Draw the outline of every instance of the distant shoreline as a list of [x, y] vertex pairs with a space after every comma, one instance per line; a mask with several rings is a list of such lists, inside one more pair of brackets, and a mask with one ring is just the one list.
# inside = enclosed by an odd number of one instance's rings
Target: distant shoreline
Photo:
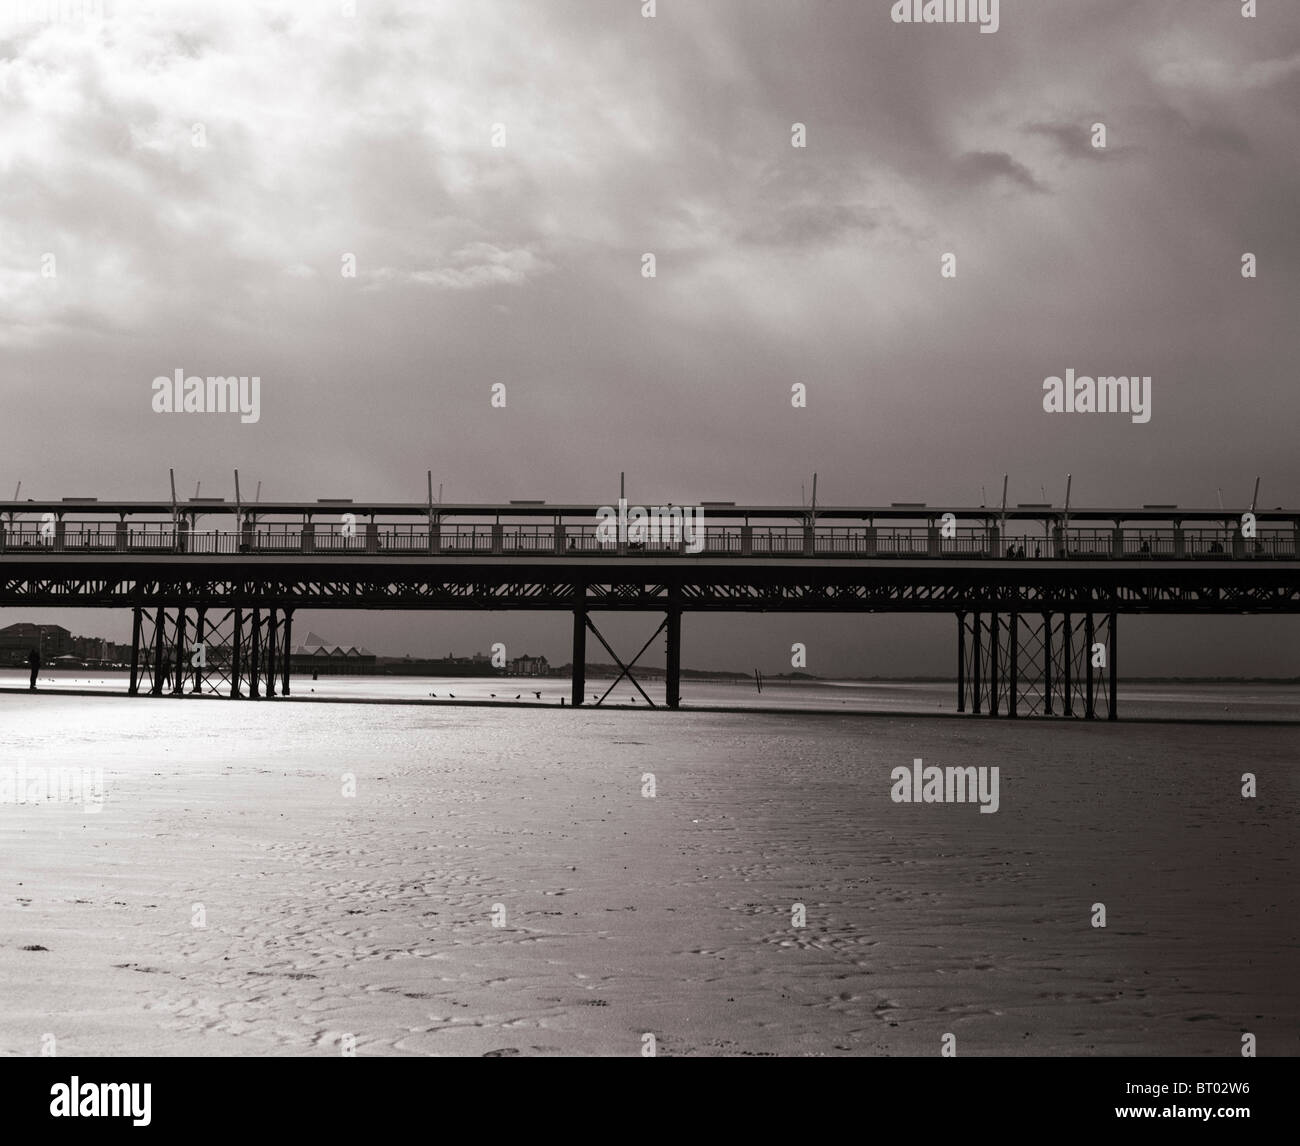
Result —
[[[873, 676], [869, 677], [823, 676], [797, 672], [761, 676], [763, 685], [838, 684], [931, 684], [956, 685], [958, 678], [951, 676]], [[1121, 676], [1117, 680], [1125, 684], [1250, 685], [1300, 685], [1300, 677], [1178, 676]], [[380, 678], [385, 677], [471, 678], [537, 681], [566, 681], [571, 679], [569, 672], [545, 676], [512, 676], [506, 673], [492, 674], [410, 673], [377, 671], [372, 673], [320, 673], [326, 679]], [[753, 686], [755, 676], [716, 670], [696, 670], [682, 668], [682, 680]], [[128, 667], [73, 666], [42, 664], [41, 674], [65, 673], [84, 674], [127, 675]], [[611, 678], [619, 674], [615, 666], [587, 664], [586, 675], [593, 679]], [[659, 682], [666, 676], [663, 669], [649, 669], [635, 673], [640, 679]], [[293, 680], [306, 680], [312, 674], [299, 670], [291, 675]], [[24, 666], [0, 666], [20, 674], [28, 672]]]

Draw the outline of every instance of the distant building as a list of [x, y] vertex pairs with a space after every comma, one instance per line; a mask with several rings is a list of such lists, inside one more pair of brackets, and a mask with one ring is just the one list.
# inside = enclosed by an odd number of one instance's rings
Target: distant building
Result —
[[458, 657], [450, 652], [445, 658], [429, 659], [413, 658], [408, 655], [401, 658], [377, 657], [377, 672], [417, 676], [424, 675], [446, 677], [483, 677], [504, 675], [505, 671], [494, 666], [490, 657], [485, 654]]
[[112, 644], [99, 637], [74, 636], [71, 642], [71, 654], [82, 661], [93, 662], [112, 660]]
[[295, 674], [304, 673], [320, 673], [328, 675], [369, 675], [375, 672], [376, 654], [363, 647], [334, 645], [327, 642], [314, 633], [309, 633], [304, 643], [293, 648], [291, 652], [291, 672]]
[[513, 676], [550, 676], [550, 666], [545, 656], [532, 657], [526, 654], [513, 659], [509, 663], [509, 674]]
[[71, 654], [73, 650], [71, 632], [62, 626], [27, 623], [15, 623], [0, 630], [0, 662], [7, 665], [26, 664], [28, 654], [31, 649], [37, 649], [43, 662], [50, 663], [57, 657]]

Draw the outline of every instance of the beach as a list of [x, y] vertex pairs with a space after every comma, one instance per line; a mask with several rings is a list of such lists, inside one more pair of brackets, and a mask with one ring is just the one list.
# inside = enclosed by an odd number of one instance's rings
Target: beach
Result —
[[[642, 1055], [649, 1034], [658, 1055], [934, 1055], [950, 1033], [959, 1055], [1239, 1055], [1243, 1031], [1256, 1035], [1260, 1055], [1300, 1053], [1297, 727], [1278, 724], [999, 722], [902, 714], [783, 714], [285, 702], [238, 702], [0, 694], [4, 766], [49, 779], [45, 799], [0, 802], [1, 1054], [36, 1055], [52, 1035], [59, 1055], [576, 1055]], [[967, 804], [900, 804], [891, 799], [891, 771], [918, 758], [937, 766], [999, 767], [1002, 791], [996, 815]], [[101, 787], [59, 794], [54, 777], [99, 776]], [[1257, 796], [1242, 798], [1245, 772], [1257, 777]]]

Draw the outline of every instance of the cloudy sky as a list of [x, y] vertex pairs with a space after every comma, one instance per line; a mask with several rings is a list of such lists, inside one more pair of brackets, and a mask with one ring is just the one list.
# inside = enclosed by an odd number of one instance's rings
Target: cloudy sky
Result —
[[[1265, 507], [1300, 502], [1297, 299], [1300, 295], [1300, 6], [1268, 0], [1247, 20], [1237, 0], [1001, 0], [1000, 29], [891, 23], [889, 0], [659, 0], [650, 19], [639, 0], [189, 2], [94, 3], [5, 1], [0, 24], [0, 480], [30, 496], [163, 497], [172, 466], [183, 493], [233, 494], [232, 469], [265, 497], [422, 499], [427, 468], [450, 500], [610, 501], [624, 470], [633, 501], [795, 502], [815, 469], [823, 503], [978, 502], [1010, 473], [1010, 500], [1060, 500], [1070, 471], [1076, 504], [1165, 502], [1246, 507], [1257, 474]], [[812, 671], [946, 671], [953, 624], [914, 618], [740, 621], [688, 620], [686, 664], [780, 670], [791, 639], [822, 641]], [[566, 618], [315, 617], [317, 631], [391, 652], [458, 651], [506, 638], [566, 660]], [[1203, 656], [1206, 629], [1179, 622], [1147, 623], [1129, 670], [1300, 671], [1274, 624], [1226, 621]], [[153, 413], [151, 380], [175, 372], [261, 377], [261, 419]], [[1152, 418], [1043, 413], [1043, 378], [1077, 373], [1151, 376]], [[790, 405], [793, 383], [807, 386], [807, 408]], [[506, 408], [491, 406], [493, 384], [506, 385]], [[1257, 256], [1257, 278], [1240, 273], [1246, 252]], [[956, 278], [939, 273], [944, 254], [956, 255]]]

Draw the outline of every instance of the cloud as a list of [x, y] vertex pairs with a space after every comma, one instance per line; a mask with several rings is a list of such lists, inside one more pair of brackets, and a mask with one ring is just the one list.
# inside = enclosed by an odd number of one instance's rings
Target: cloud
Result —
[[[267, 484], [310, 483], [321, 453], [260, 451], [205, 424], [152, 421], [136, 390], [180, 361], [206, 373], [260, 373], [266, 398], [258, 435], [310, 429], [357, 486], [384, 490], [437, 455], [474, 498], [537, 487], [582, 498], [594, 472], [636, 471], [658, 497], [737, 487], [739, 497], [783, 496], [814, 459], [850, 499], [886, 483], [934, 500], [1014, 458], [1026, 475], [1070, 464], [1114, 482], [1202, 480], [1186, 435], [1264, 442], [1264, 460], [1224, 450], [1222, 465], [1295, 473], [1296, 463], [1260, 431], [1300, 417], [1300, 401], [1283, 381], [1299, 349], [1284, 299], [1295, 292], [1296, 121], [1289, 108], [1300, 17], [1277, 9], [1265, 41], [1248, 20], [1214, 24], [1208, 4], [1021, 5], [993, 37], [890, 23], [887, 4], [820, 0], [815, 11], [773, 0], [660, 5], [656, 19], [608, 0], [362, 1], [351, 19], [333, 2], [115, 4], [101, 24], [41, 24], [0, 33], [0, 335], [24, 411], [87, 443], [64, 458], [37, 454], [39, 438], [0, 418], [0, 454], [31, 471], [58, 465], [149, 482], [155, 457], [179, 455], [266, 468]], [[1158, 413], [1141, 451], [1103, 460], [1085, 427], [1043, 433], [1034, 380], [1097, 359], [1156, 375]], [[1269, 392], [1260, 404], [1217, 400], [1222, 377], [1249, 376]], [[1260, 254], [1261, 279], [1244, 287], [1236, 267], [1243, 250]], [[809, 383], [810, 406], [793, 418], [787, 397], [792, 380]], [[489, 406], [487, 384], [509, 382], [509, 408]], [[1091, 148], [1090, 124], [1107, 122], [1111, 147]], [[958, 278], [939, 278], [942, 253], [958, 254]], [[658, 276], [641, 276], [642, 253], [657, 253]], [[793, 123], [807, 125], [807, 148], [791, 147]], [[344, 253], [356, 256], [357, 278], [339, 274]]]
[[1159, 82], [1170, 87], [1195, 89], [1203, 93], [1221, 93], [1226, 94], [1261, 91], [1300, 75], [1300, 52], [1283, 58], [1236, 63], [1219, 58], [1201, 57], [1168, 61], [1160, 66], [1156, 76]]
[[400, 276], [386, 267], [383, 272], [386, 277], [404, 277], [413, 282], [448, 289], [461, 290], [493, 285], [522, 285], [531, 278], [551, 268], [529, 249], [502, 250], [488, 243], [481, 242], [469, 244], [452, 253], [447, 265], [438, 268], [414, 270]]
[[1060, 122], [1032, 123], [1025, 126], [1023, 130], [1028, 133], [1044, 136], [1052, 140], [1063, 154], [1072, 159], [1097, 162], [1112, 160], [1133, 150], [1131, 147], [1117, 146], [1095, 147], [1092, 142], [1094, 125], [1099, 120], [1089, 120], [1086, 124], [1082, 122]]
[[1041, 192], [1046, 190], [1027, 168], [1005, 152], [990, 152], [980, 151], [967, 153], [959, 157], [957, 168], [960, 178], [971, 183], [979, 183], [1004, 178], [1030, 191]]

